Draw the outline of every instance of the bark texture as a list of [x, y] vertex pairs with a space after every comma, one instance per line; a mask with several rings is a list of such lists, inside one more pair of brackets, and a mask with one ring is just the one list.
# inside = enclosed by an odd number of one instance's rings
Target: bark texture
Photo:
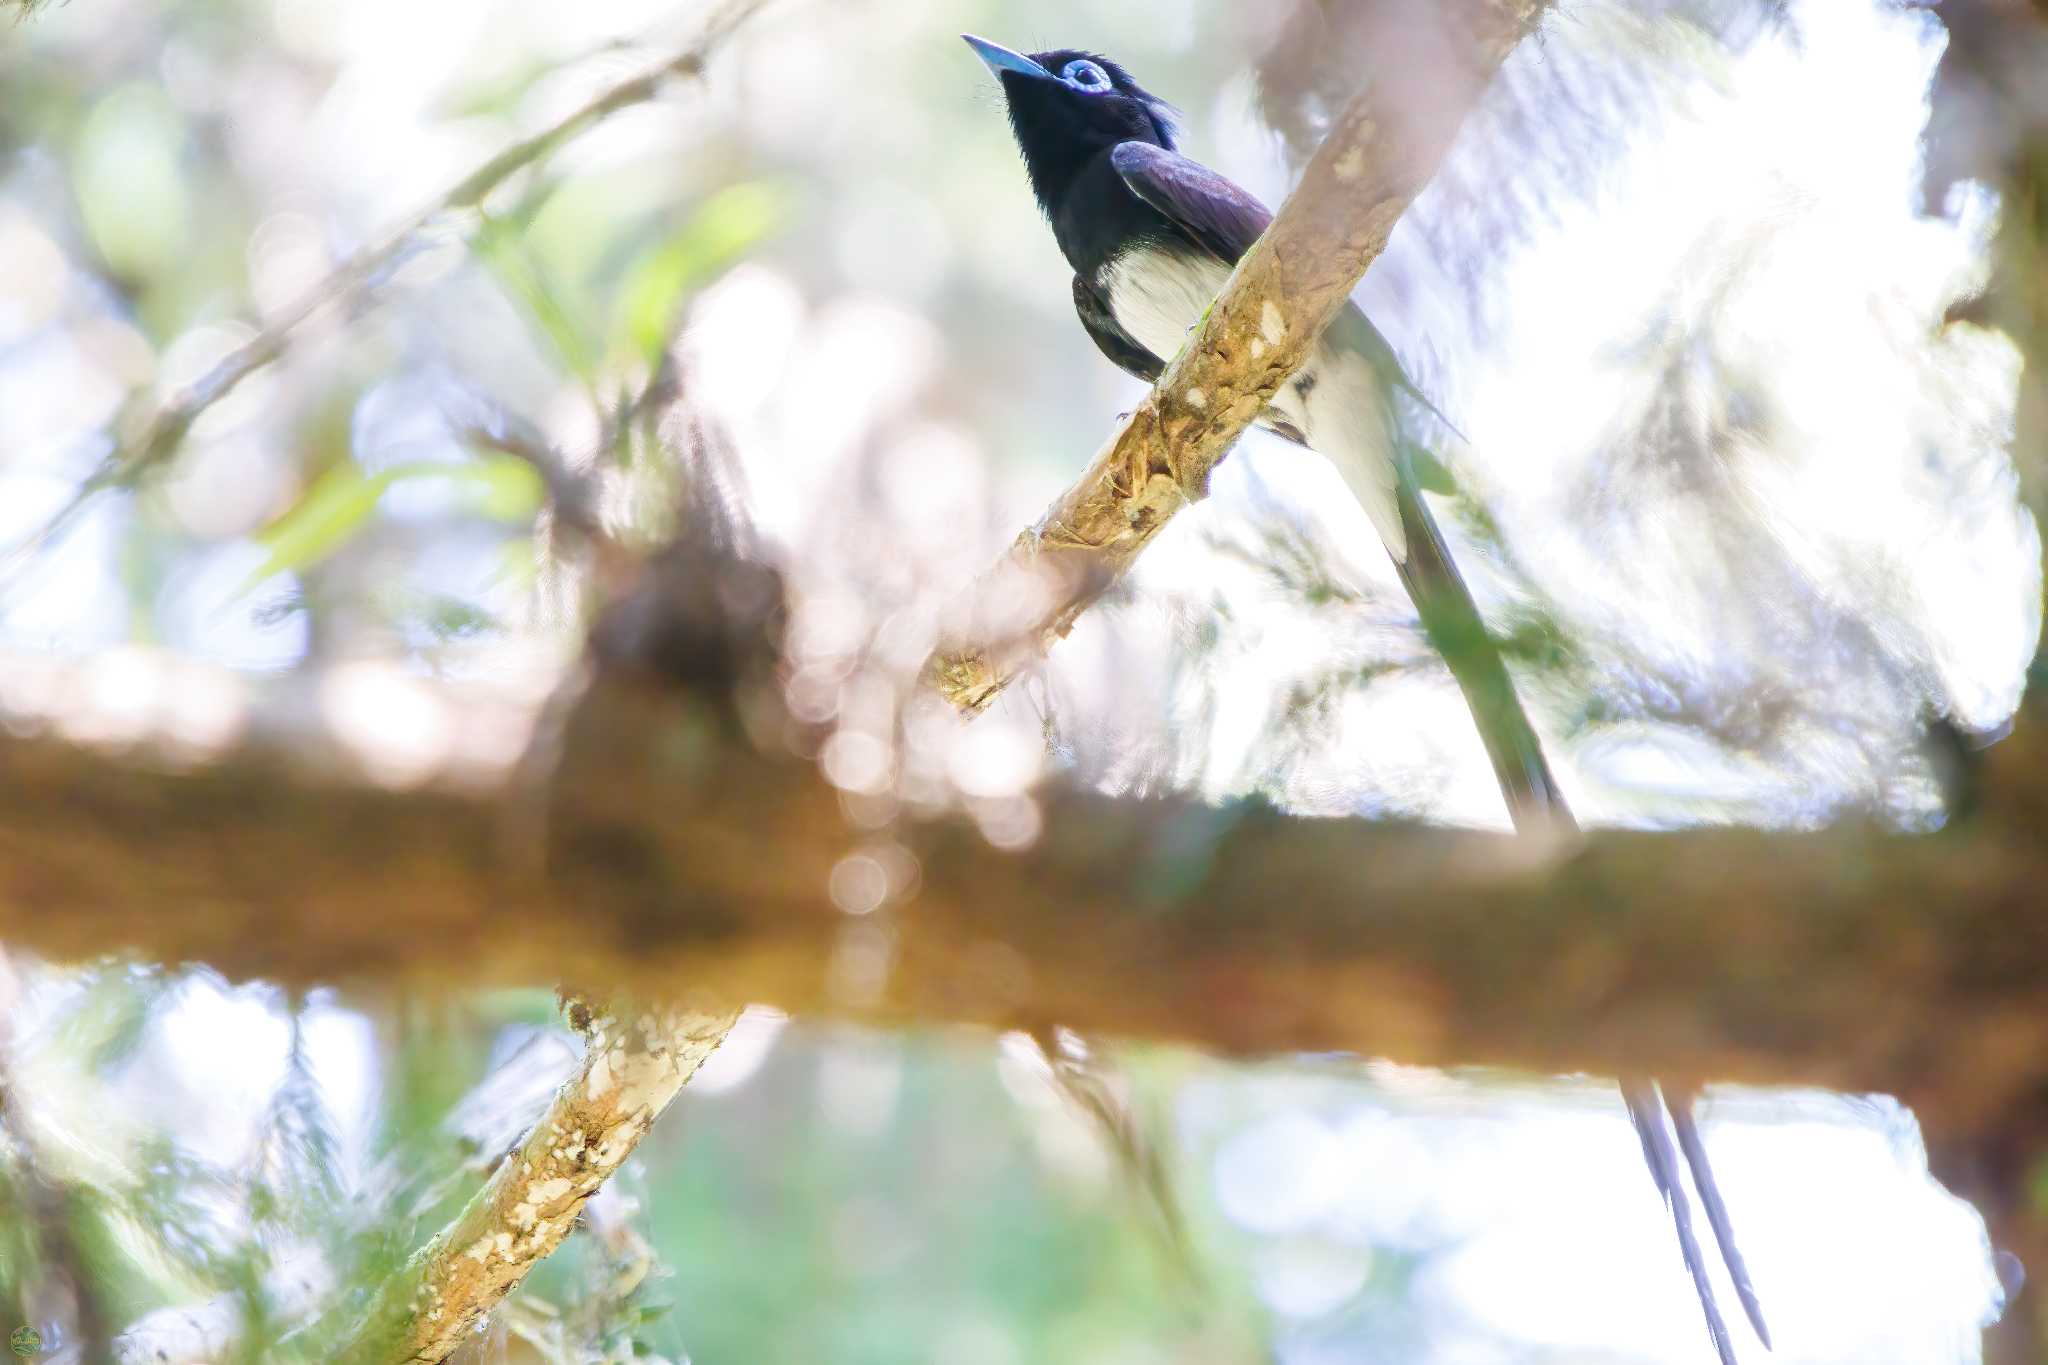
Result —
[[955, 706], [976, 712], [1069, 632], [1079, 616], [1113, 584], [1181, 507], [1206, 495], [1210, 472], [1296, 370], [1385, 244], [1401, 214], [1435, 171], [1489, 76], [1546, 9], [1545, 0], [1478, 0], [1465, 6], [1421, 7], [1387, 32], [1397, 59], [1382, 63], [1370, 85], [1349, 100], [1264, 237], [1244, 257], [1188, 344], [1086, 470], [992, 570], [927, 666], [929, 680]]
[[507, 1156], [453, 1222], [413, 1256], [403, 1272], [385, 1286], [357, 1339], [337, 1357], [341, 1365], [438, 1365], [464, 1343], [484, 1317], [573, 1229], [583, 1204], [625, 1161], [660, 1113], [731, 1030], [736, 1010], [647, 1012], [631, 1019], [602, 1016], [590, 1022], [584, 1063], [562, 1086], [519, 1150]]
[[[64, 960], [123, 950], [286, 982], [593, 983], [663, 999], [700, 987], [806, 1014], [1029, 1027], [1052, 1021], [1097, 1035], [1173, 1039], [1227, 1053], [1347, 1049], [1418, 1063], [1811, 1084], [1900, 1095], [1934, 1128], [1974, 1129], [2048, 1092], [2048, 785], [2043, 723], [2030, 713], [1983, 766], [1977, 816], [1935, 836], [1905, 836], [1853, 825], [1810, 834], [1712, 828], [1671, 834], [1594, 832], [1576, 854], [1488, 834], [1046, 790], [1038, 796], [1042, 832], [1025, 853], [991, 848], [970, 821], [946, 819], [863, 832], [812, 761], [752, 744], [719, 707], [671, 685], [617, 673], [585, 695], [567, 729], [569, 782], [538, 818], [521, 791], [393, 790], [296, 771], [281, 752], [256, 742], [203, 766], [100, 753], [53, 738], [0, 741], [0, 940]], [[869, 859], [888, 880], [882, 907], [864, 916], [837, 910], [830, 888], [849, 859]]]

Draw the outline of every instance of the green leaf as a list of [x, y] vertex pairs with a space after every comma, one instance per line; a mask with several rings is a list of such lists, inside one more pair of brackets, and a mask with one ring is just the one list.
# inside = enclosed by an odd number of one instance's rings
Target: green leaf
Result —
[[294, 505], [257, 538], [271, 553], [244, 586], [245, 590], [279, 573], [307, 567], [338, 550], [367, 520], [390, 483], [389, 471], [370, 477], [353, 461], [344, 461], [327, 469]]
[[587, 385], [594, 382], [598, 361], [585, 330], [562, 300], [560, 291], [525, 240], [523, 227], [510, 221], [486, 218], [473, 240], [476, 253], [509, 296], [522, 306], [532, 323], [570, 369]]
[[307, 568], [339, 550], [368, 520], [386, 491], [402, 480], [439, 477], [470, 484], [475, 492], [474, 511], [493, 520], [517, 523], [531, 518], [541, 505], [545, 491], [536, 470], [516, 456], [499, 454], [467, 462], [408, 462], [368, 475], [353, 460], [340, 462], [321, 475], [298, 502], [257, 537], [271, 554], [243, 585], [243, 593], [279, 573]]
[[681, 305], [688, 293], [722, 271], [774, 230], [785, 216], [787, 195], [780, 187], [761, 182], [747, 182], [725, 188], [704, 201], [678, 231], [643, 252], [628, 269], [620, 285], [621, 329], [636, 353], [652, 365], [666, 345]]
[[474, 482], [476, 489], [476, 509], [479, 514], [493, 520], [510, 523], [526, 522], [537, 514], [545, 499], [546, 489], [540, 474], [528, 461], [509, 454], [495, 454], [482, 457], [477, 463], [451, 466], [448, 472]]

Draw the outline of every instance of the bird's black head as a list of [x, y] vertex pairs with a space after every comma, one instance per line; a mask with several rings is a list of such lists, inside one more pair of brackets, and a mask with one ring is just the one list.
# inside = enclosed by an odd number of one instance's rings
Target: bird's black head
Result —
[[970, 35], [962, 35], [1001, 81], [1014, 131], [1040, 203], [1051, 215], [1078, 173], [1094, 159], [1123, 142], [1136, 141], [1172, 148], [1175, 141], [1174, 114], [1170, 106], [1138, 85], [1121, 65], [1100, 55], [1070, 48], [1025, 55]]

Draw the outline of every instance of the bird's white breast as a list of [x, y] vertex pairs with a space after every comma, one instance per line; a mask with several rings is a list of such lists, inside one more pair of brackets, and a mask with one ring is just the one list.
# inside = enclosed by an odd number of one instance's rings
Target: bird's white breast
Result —
[[[1406, 540], [1395, 492], [1397, 483], [1385, 377], [1376, 374], [1370, 360], [1357, 352], [1335, 349], [1324, 338], [1314, 346], [1299, 378], [1275, 393], [1272, 403], [1316, 450], [1332, 461], [1367, 513], [1396, 562], [1406, 558]], [[1229, 269], [1209, 255], [1140, 247], [1118, 258], [1106, 271], [1106, 291], [1111, 312], [1125, 332], [1162, 360], [1170, 360], [1228, 280]]]
[[1140, 247], [1124, 254], [1109, 266], [1106, 277], [1108, 304], [1119, 325], [1134, 339], [1162, 360], [1169, 360], [1183, 347], [1188, 329], [1198, 322], [1228, 279], [1229, 269], [1209, 255]]

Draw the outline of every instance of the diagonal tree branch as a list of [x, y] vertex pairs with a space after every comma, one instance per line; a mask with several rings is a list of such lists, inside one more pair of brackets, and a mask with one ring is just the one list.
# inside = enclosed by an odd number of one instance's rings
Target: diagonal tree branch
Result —
[[416, 1254], [374, 1301], [358, 1334], [334, 1359], [345, 1365], [438, 1365], [460, 1346], [488, 1313], [572, 1231], [585, 1201], [623, 1164], [656, 1118], [731, 1030], [737, 1010], [649, 1012], [632, 1019], [597, 1015], [586, 1028], [587, 1048], [582, 1062], [518, 1149], [506, 1157], [454, 1221]]
[[1181, 507], [1206, 495], [1210, 472], [1296, 370], [1387, 241], [1402, 212], [1433, 174], [1489, 76], [1546, 9], [1545, 0], [1471, 0], [1460, 24], [1419, 12], [1397, 29], [1399, 49], [1346, 106], [1263, 238], [1245, 255], [1190, 341], [1085, 472], [1017, 542], [973, 594], [971, 618], [955, 624], [927, 665], [927, 677], [949, 702], [976, 712], [1069, 632], [1079, 616], [1113, 584]]

